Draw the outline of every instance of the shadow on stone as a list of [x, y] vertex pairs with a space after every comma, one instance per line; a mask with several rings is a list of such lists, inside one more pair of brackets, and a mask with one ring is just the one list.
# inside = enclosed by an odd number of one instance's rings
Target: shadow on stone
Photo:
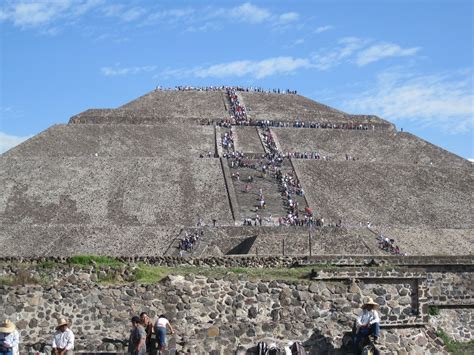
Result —
[[255, 236], [247, 238], [246, 239], [233, 248], [228, 252], [225, 254], [230, 255], [237, 255], [248, 254], [250, 251], [257, 237], [258, 236]]

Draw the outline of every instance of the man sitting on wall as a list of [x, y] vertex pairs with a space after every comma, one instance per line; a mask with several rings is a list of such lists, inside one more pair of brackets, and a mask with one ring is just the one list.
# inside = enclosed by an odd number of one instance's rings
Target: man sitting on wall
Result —
[[355, 322], [353, 331], [354, 333], [353, 337], [354, 353], [359, 353], [361, 348], [368, 339], [369, 336], [373, 337], [373, 343], [375, 344], [380, 336], [380, 317], [376, 309], [378, 305], [371, 297], [367, 297], [362, 308], [362, 312], [357, 318]]

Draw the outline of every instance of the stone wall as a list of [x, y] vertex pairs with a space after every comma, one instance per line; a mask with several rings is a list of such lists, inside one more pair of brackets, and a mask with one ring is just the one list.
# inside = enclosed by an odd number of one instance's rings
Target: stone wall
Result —
[[439, 308], [439, 314], [430, 317], [430, 323], [434, 328], [443, 330], [449, 336], [457, 341], [463, 342], [472, 340], [474, 336], [474, 312], [473, 308]]
[[[40, 350], [49, 342], [56, 318], [63, 316], [68, 318], [76, 335], [76, 350], [95, 350], [120, 351], [124, 348], [119, 341], [127, 339], [130, 316], [146, 310], [154, 319], [158, 314], [166, 313], [177, 330], [169, 345], [180, 351], [201, 354], [212, 352], [230, 355], [240, 348], [249, 349], [261, 340], [270, 338], [281, 344], [285, 344], [290, 340], [302, 341], [312, 354], [333, 353], [347, 353], [346, 342], [354, 319], [364, 296], [371, 296], [383, 304], [381, 308], [383, 332], [381, 350], [391, 354], [397, 351], [415, 352], [444, 351], [433, 332], [423, 328], [412, 328], [417, 325], [410, 320], [419, 319], [415, 297], [416, 283], [409, 279], [387, 279], [381, 283], [368, 280], [350, 281], [335, 278], [331, 279], [296, 282], [288, 281], [254, 281], [244, 275], [236, 276], [230, 274], [217, 278], [190, 275], [184, 276], [170, 276], [162, 283], [149, 285], [141, 284], [103, 285], [97, 282], [97, 274], [89, 269], [66, 268], [50, 273], [48, 285], [0, 286], [1, 305], [0, 313], [14, 320], [20, 329], [25, 349], [33, 345]], [[394, 316], [411, 329], [392, 328], [394, 324], [390, 319]]]
[[[427, 258], [405, 258], [405, 262], [425, 264], [423, 268], [370, 267], [351, 266], [315, 267], [309, 280], [293, 281], [276, 280], [270, 281], [254, 280], [245, 275], [227, 274], [216, 278], [192, 275], [182, 276], [170, 276], [158, 284], [134, 284], [136, 264], [132, 263], [115, 266], [98, 266], [82, 267], [59, 263], [51, 268], [44, 268], [35, 261], [19, 263], [3, 261], [0, 270], [0, 279], [20, 279], [25, 283], [38, 279], [37, 283], [18, 286], [3, 284], [0, 288], [0, 313], [16, 321], [21, 330], [24, 344], [34, 345], [39, 348], [48, 343], [55, 319], [60, 316], [68, 317], [77, 336], [77, 349], [119, 351], [123, 349], [119, 341], [127, 338], [129, 317], [145, 310], [153, 316], [166, 312], [178, 331], [171, 344], [181, 351], [203, 353], [213, 350], [225, 354], [233, 353], [239, 347], [248, 348], [265, 338], [272, 338], [282, 344], [290, 340], [300, 340], [315, 353], [346, 353], [345, 348], [352, 322], [365, 296], [373, 297], [380, 305], [383, 332], [382, 349], [388, 353], [396, 351], [444, 351], [434, 332], [435, 328], [441, 328], [450, 336], [463, 341], [472, 339], [472, 304], [459, 307], [457, 294], [443, 291], [451, 282], [463, 293], [471, 294], [472, 265], [457, 264], [454, 258], [449, 265], [429, 265]], [[184, 265], [219, 266], [223, 260], [234, 260], [234, 265], [259, 266], [283, 266], [297, 262], [302, 264], [316, 258], [277, 257], [269, 258], [197, 258], [148, 258], [148, 262], [161, 263], [170, 266]], [[428, 317], [428, 307], [437, 304], [433, 298], [438, 289], [449, 297], [441, 307], [439, 316]], [[351, 264], [356, 265], [368, 260], [363, 257], [352, 257]], [[121, 283], [114, 285], [103, 283], [112, 279]], [[318, 258], [326, 262], [331, 261], [330, 257]], [[383, 259], [370, 261], [379, 264]], [[106, 337], [117, 341], [104, 341]]]
[[[427, 269], [431, 272], [472, 272], [474, 265], [474, 260], [470, 255], [460, 256], [402, 256], [388, 255], [384, 256], [362, 255], [328, 255], [306, 256], [302, 255], [286, 256], [266, 256], [245, 255], [241, 256], [224, 256], [196, 258], [169, 256], [141, 256], [117, 257], [115, 260], [126, 263], [134, 263], [141, 262], [146, 264], [173, 267], [180, 266], [237, 267], [270, 268], [280, 267], [321, 265], [336, 266], [396, 266], [415, 267]], [[0, 262], [4, 265], [30, 265], [34, 266], [38, 263], [48, 261], [65, 263], [70, 259], [66, 257], [0, 257]]]
[[438, 305], [473, 305], [474, 289], [474, 276], [472, 272], [469, 272], [429, 272], [427, 281], [429, 289], [429, 296], [433, 304]]

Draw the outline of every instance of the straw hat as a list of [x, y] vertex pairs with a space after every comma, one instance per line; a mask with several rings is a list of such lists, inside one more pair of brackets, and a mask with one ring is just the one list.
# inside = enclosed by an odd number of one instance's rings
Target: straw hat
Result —
[[363, 308], [364, 308], [370, 305], [377, 307], [379, 306], [371, 297], [367, 297], [364, 299], [364, 303], [362, 307]]
[[64, 325], [68, 325], [68, 323], [66, 319], [62, 318], [58, 320], [58, 323], [56, 329], [60, 329], [59, 328]]
[[6, 320], [0, 324], [0, 333], [12, 333], [14, 330], [15, 332], [16, 327], [14, 323], [7, 319], [8, 320]]

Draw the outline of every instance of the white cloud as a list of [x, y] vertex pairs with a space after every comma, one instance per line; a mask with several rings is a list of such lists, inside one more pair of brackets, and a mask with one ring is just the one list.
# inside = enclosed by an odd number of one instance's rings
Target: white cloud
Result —
[[416, 54], [420, 49], [419, 47], [415, 47], [403, 49], [398, 45], [390, 43], [380, 43], [371, 46], [358, 53], [357, 57], [356, 62], [358, 66], [363, 66], [376, 61], [386, 58], [390, 57], [411, 56]]
[[375, 113], [390, 120], [401, 121], [408, 121], [425, 126], [440, 126], [452, 133], [465, 132], [474, 128], [474, 94], [472, 90], [473, 80], [471, 70], [431, 75], [425, 75], [410, 73], [400, 69], [384, 71], [378, 75], [377, 82], [374, 87], [344, 102], [344, 109], [351, 112], [368, 113]]
[[113, 4], [115, 5], [110, 5], [103, 8], [102, 10], [105, 15], [109, 17], [116, 17], [120, 19], [125, 22], [130, 22], [136, 20], [146, 13], [146, 10], [140, 7], [132, 7], [130, 8], [124, 5], [120, 4]]
[[468, 160], [472, 163], [474, 163], [474, 158], [469, 158]]
[[421, 48], [415, 47], [405, 49], [396, 44], [380, 42], [369, 45], [372, 41], [368, 39], [363, 39], [355, 37], [347, 37], [339, 40], [336, 47], [327, 49], [323, 49], [312, 55], [312, 59], [316, 68], [324, 71], [337, 66], [346, 61], [353, 62], [359, 66], [363, 66], [389, 57], [402, 57], [411, 56], [417, 53]]
[[316, 27], [315, 33], [320, 33], [325, 32], [334, 28], [332, 27], [334, 26], [328, 25], [324, 26], [321, 26], [317, 28]]
[[199, 16], [195, 18], [193, 17], [196, 13], [197, 10], [192, 8], [174, 8], [150, 13], [141, 25], [153, 25], [163, 23], [172, 24], [182, 21], [186, 23], [192, 23], [199, 19]]
[[137, 74], [154, 71], [156, 68], [156, 66], [143, 66], [125, 67], [121, 67], [117, 65], [113, 67], [102, 67], [101, 69], [101, 73], [106, 76], [123, 76]]
[[299, 69], [310, 68], [311, 64], [309, 60], [304, 58], [282, 57], [274, 57], [258, 61], [244, 60], [231, 62], [212, 65], [207, 67], [198, 67], [191, 69], [170, 69], [163, 72], [162, 76], [188, 76], [190, 75], [202, 78], [211, 77], [226, 77], [237, 76], [235, 77], [250, 76], [259, 79], [274, 75], [278, 75], [290, 74]]
[[[366, 47], [371, 43], [371, 40], [354, 37], [346, 37], [339, 40], [336, 47], [322, 50], [307, 57], [299, 58], [287, 57], [273, 57], [259, 61], [251, 60], [240, 60], [231, 62], [216, 64], [204, 67], [184, 68], [169, 68], [154, 77], [164, 76], [167, 77], [173, 76], [182, 78], [187, 76], [206, 77], [250, 76], [258, 79], [278, 74], [288, 74], [293, 73], [300, 69], [314, 69], [323, 71], [340, 65], [344, 63], [357, 63], [356, 58], [371, 57], [369, 62], [374, 61], [376, 52], [373, 48], [383, 48], [384, 44], [375, 44], [370, 47]], [[416, 49], [409, 49], [405, 50], [396, 45], [389, 45], [399, 49], [391, 50], [390, 55], [398, 54], [404, 56], [408, 55]], [[300, 38], [295, 41], [290, 47], [304, 43], [304, 39]], [[376, 60], [380, 60], [380, 56]]]
[[61, 18], [67, 18], [72, 19], [77, 16], [82, 15], [94, 8], [102, 4], [103, 0], [23, 0], [19, 1], [6, 1], [0, 11], [0, 21], [11, 21], [15, 26], [23, 28], [29, 28], [43, 26], [47, 25]]
[[304, 43], [306, 41], [302, 38], [298, 38], [300, 39], [295, 40], [293, 44], [293, 46], [300, 45]]
[[261, 23], [267, 20], [271, 17], [271, 12], [264, 8], [259, 7], [247, 2], [239, 6], [232, 8], [228, 10], [228, 14], [235, 19], [242, 20], [240, 21], [256, 24]]
[[288, 12], [280, 15], [279, 14], [278, 21], [280, 23], [287, 23], [297, 21], [299, 18], [299, 14], [295, 12]]
[[362, 39], [354, 37], [346, 37], [338, 41], [338, 46], [334, 48], [328, 50], [328, 49], [323, 50], [313, 55], [312, 57], [315, 67], [320, 70], [326, 70], [339, 65], [345, 60], [352, 56], [355, 52], [363, 47], [367, 44], [367, 40]]
[[7, 151], [21, 143], [27, 139], [28, 139], [32, 136], [26, 136], [22, 137], [18, 136], [10, 135], [6, 133], [2, 132], [0, 132], [0, 154], [1, 154]]

